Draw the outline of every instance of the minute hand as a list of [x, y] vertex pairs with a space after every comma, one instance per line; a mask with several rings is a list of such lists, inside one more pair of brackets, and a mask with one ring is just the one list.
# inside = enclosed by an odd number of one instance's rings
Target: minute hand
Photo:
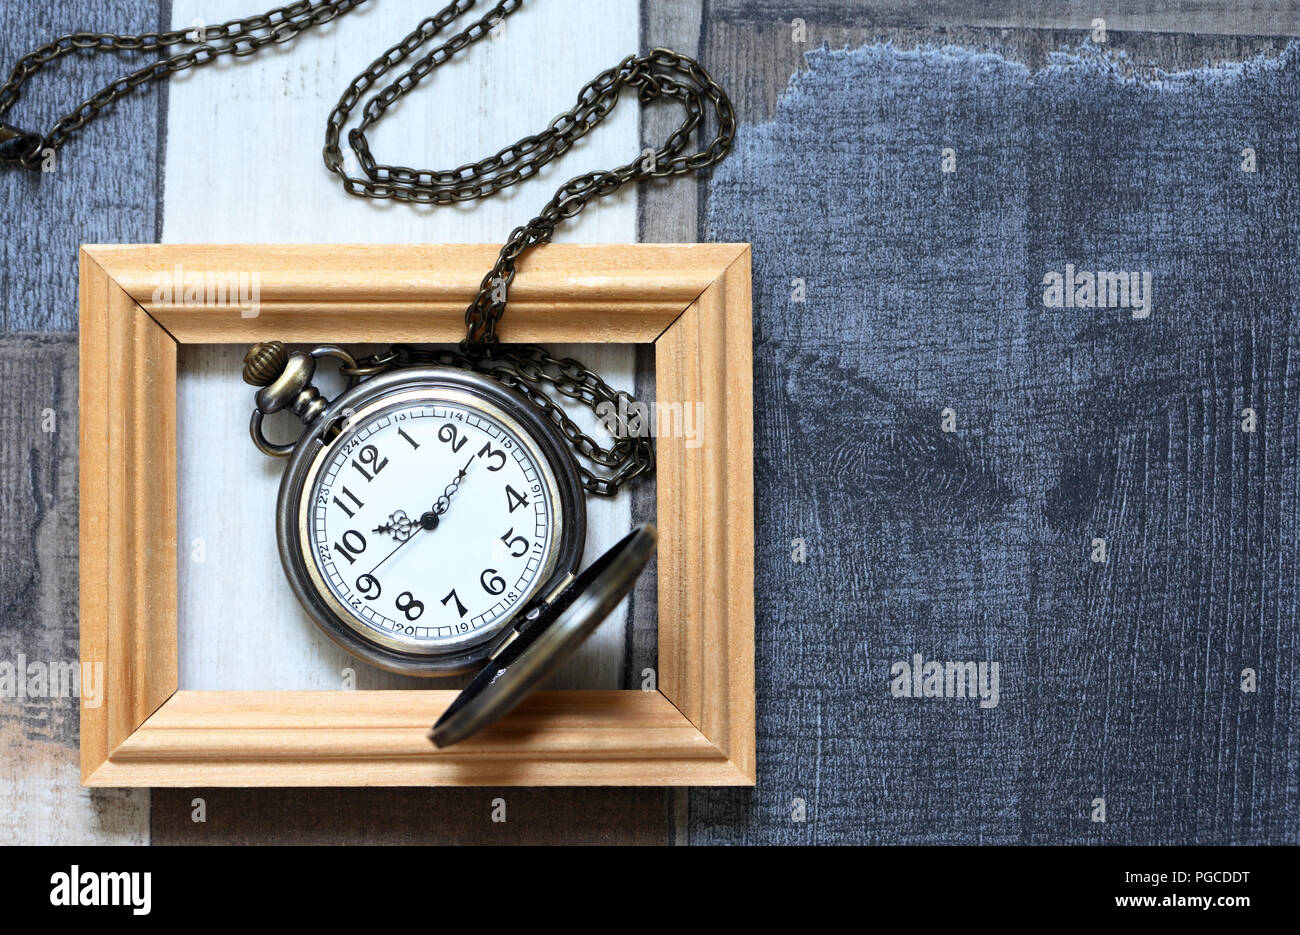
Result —
[[451, 499], [467, 475], [468, 470], [473, 462], [472, 456], [459, 471], [451, 483], [447, 485], [442, 495], [438, 498], [433, 507], [433, 511], [440, 516], [446, 513], [449, 507]]
[[422, 525], [417, 525], [408, 537], [398, 542], [397, 546], [392, 550], [371, 569], [368, 575], [373, 576], [383, 564], [389, 560], [395, 553], [415, 538], [425, 527]]

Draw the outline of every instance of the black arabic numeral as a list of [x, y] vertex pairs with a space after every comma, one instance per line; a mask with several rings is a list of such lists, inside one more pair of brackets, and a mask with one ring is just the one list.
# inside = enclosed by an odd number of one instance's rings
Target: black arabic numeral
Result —
[[456, 427], [448, 423], [443, 425], [439, 430], [438, 434], [438, 438], [442, 441], [450, 444], [453, 452], [458, 452], [467, 442], [467, 438], [460, 437]]
[[424, 604], [414, 598], [410, 591], [403, 591], [396, 599], [395, 604], [396, 608], [404, 613], [408, 620], [412, 621], [417, 619], [423, 614], [424, 608]]
[[[359, 459], [352, 459], [352, 465], [369, 483], [388, 463], [388, 458], [379, 459], [378, 449], [373, 445], [367, 445], [360, 448]], [[362, 465], [371, 465], [371, 470], [369, 473]]]
[[[355, 512], [336, 495], [333, 498], [333, 503], [340, 507], [346, 513], [349, 518], [354, 518]], [[364, 503], [345, 486], [342, 489], [344, 494], [354, 503], [356, 509], [360, 509], [364, 507]]]
[[[510, 550], [510, 554], [514, 557], [521, 557], [527, 553], [528, 549], [528, 541], [522, 536], [514, 535], [513, 526], [499, 538]], [[514, 549], [514, 543], [519, 543], [521, 550], [516, 552]]]
[[448, 595], [440, 601], [445, 607], [448, 602], [454, 600], [456, 605], [459, 616], [463, 618], [468, 609], [461, 603], [454, 588]]
[[341, 536], [341, 541], [336, 541], [333, 546], [335, 550], [348, 560], [349, 564], [355, 563], [355, 556], [365, 551], [367, 543], [363, 534], [356, 530], [349, 530]]
[[[480, 584], [487, 593], [493, 595], [498, 595], [503, 593], [506, 588], [506, 581], [496, 573], [496, 569], [489, 568], [484, 570], [480, 577]], [[494, 576], [489, 579], [488, 574]]]
[[499, 458], [499, 462], [494, 466], [491, 464], [487, 465], [487, 471], [494, 472], [501, 470], [507, 464], [507, 458], [504, 452], [498, 449], [493, 448], [490, 442], [484, 445], [482, 449], [477, 453], [477, 457], [482, 458], [486, 456], [489, 460]]
[[356, 584], [357, 589], [367, 600], [373, 600], [379, 597], [383, 591], [379, 581], [372, 574], [363, 574], [357, 579]]
[[528, 506], [529, 502], [527, 496], [517, 492], [511, 485], [507, 484], [505, 490], [510, 514], [522, 506]]

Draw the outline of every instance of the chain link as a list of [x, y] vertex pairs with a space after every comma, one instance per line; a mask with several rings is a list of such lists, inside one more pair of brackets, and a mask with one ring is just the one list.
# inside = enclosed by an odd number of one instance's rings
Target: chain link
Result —
[[[323, 158], [328, 169], [338, 175], [348, 193], [369, 198], [444, 205], [485, 198], [531, 177], [593, 130], [612, 111], [625, 87], [636, 90], [642, 103], [661, 98], [678, 100], [686, 117], [661, 148], [613, 170], [589, 172], [564, 182], [538, 216], [512, 231], [466, 312], [467, 333], [462, 348], [468, 353], [490, 356], [498, 343], [496, 327], [504, 311], [519, 256], [535, 245], [550, 241], [558, 222], [576, 216], [589, 202], [613, 193], [629, 182], [695, 172], [719, 162], [731, 148], [736, 125], [733, 107], [724, 91], [693, 58], [661, 48], [640, 56], [629, 56], [582, 87], [574, 107], [554, 118], [543, 132], [527, 136], [483, 160], [448, 170], [421, 170], [376, 162], [365, 131], [376, 125], [394, 103], [416, 88], [432, 71], [487, 34], [522, 6], [523, 0], [503, 0], [463, 31], [423, 54], [364, 104], [359, 125], [348, 133], [348, 141], [362, 175], [351, 175], [339, 144], [346, 122], [363, 97], [387, 74], [404, 63], [475, 5], [475, 0], [457, 0], [422, 22], [405, 38], [381, 55], [346, 89], [328, 118]], [[711, 105], [717, 124], [716, 136], [703, 150], [687, 153], [691, 137], [704, 120], [704, 102]]]
[[[483, 198], [532, 177], [593, 130], [615, 107], [624, 89], [634, 89], [644, 104], [657, 99], [675, 99], [685, 110], [684, 120], [659, 148], [615, 169], [589, 172], [566, 181], [537, 216], [512, 231], [465, 313], [466, 333], [460, 352], [422, 351], [400, 345], [344, 370], [357, 379], [401, 366], [436, 364], [485, 372], [525, 396], [561, 431], [579, 457], [605, 470], [601, 476], [579, 463], [584, 488], [595, 495], [610, 496], [634, 477], [654, 471], [654, 449], [648, 438], [614, 430], [612, 444], [605, 448], [583, 432], [546, 390], [583, 403], [600, 417], [605, 404], [620, 412], [636, 402], [627, 392], [616, 391], [575, 359], [553, 357], [540, 346], [500, 347], [497, 332], [520, 257], [533, 246], [550, 241], [558, 224], [628, 183], [698, 171], [717, 163], [728, 153], [736, 131], [735, 113], [725, 92], [694, 59], [663, 48], [629, 56], [582, 87], [574, 107], [558, 115], [543, 129], [480, 161], [449, 170], [422, 170], [378, 163], [365, 136], [397, 101], [417, 87], [432, 71], [490, 32], [521, 7], [524, 0], [502, 0], [469, 27], [416, 58], [404, 71], [365, 102], [359, 124], [346, 134], [361, 175], [351, 175], [340, 146], [344, 126], [368, 92], [476, 5], [476, 0], [454, 0], [381, 55], [347, 87], [327, 119], [323, 159], [350, 195], [441, 206]], [[154, 52], [180, 45], [193, 47], [128, 73], [95, 93], [41, 136], [0, 122], [0, 161], [38, 170], [47, 151], [56, 150], [88, 122], [139, 86], [226, 56], [244, 57], [350, 12], [367, 0], [300, 0], [259, 15], [195, 29], [127, 35], [82, 32], [65, 35], [21, 58], [0, 90], [0, 119], [8, 115], [25, 82], [48, 63], [78, 51]], [[688, 152], [692, 136], [704, 123], [706, 101], [717, 125], [714, 138], [700, 151]]]
[[[417, 351], [403, 346], [359, 363], [358, 369], [371, 373], [397, 366], [435, 364], [483, 371], [525, 396], [559, 429], [579, 457], [605, 470], [601, 475], [578, 462], [584, 487], [590, 493], [609, 497], [631, 479], [654, 470], [654, 448], [648, 438], [614, 429], [612, 445], [604, 447], [582, 431], [545, 389], [582, 403], [600, 415], [606, 405], [621, 413], [636, 402], [627, 392], [616, 391], [577, 360], [556, 358], [538, 346], [501, 348], [496, 333], [521, 256], [533, 246], [550, 241], [559, 222], [578, 215], [589, 202], [613, 193], [629, 182], [678, 175], [709, 167], [725, 157], [735, 136], [735, 115], [727, 95], [695, 60], [663, 48], [626, 58], [582, 87], [573, 108], [555, 117], [542, 132], [528, 136], [482, 160], [449, 170], [421, 170], [377, 162], [366, 134], [400, 98], [412, 91], [436, 68], [501, 24], [522, 5], [522, 0], [503, 0], [463, 31], [421, 55], [363, 105], [361, 121], [346, 136], [362, 175], [350, 175], [339, 143], [350, 114], [380, 79], [412, 57], [474, 5], [474, 0], [458, 0], [420, 23], [412, 33], [381, 55], [344, 92], [328, 119], [323, 158], [351, 195], [442, 206], [483, 198], [532, 177], [593, 130], [615, 107], [624, 89], [636, 89], [641, 102], [675, 98], [685, 109], [685, 118], [660, 149], [613, 170], [588, 172], [564, 183], [536, 217], [512, 231], [465, 313], [466, 335], [459, 352]], [[716, 136], [702, 151], [688, 153], [691, 137], [704, 121], [704, 101], [712, 106], [717, 126]]]
[[186, 51], [160, 59], [114, 80], [60, 119], [44, 134], [26, 132], [0, 122], [0, 161], [38, 170], [46, 152], [57, 150], [82, 127], [127, 94], [149, 82], [158, 81], [190, 68], [209, 64], [222, 56], [248, 57], [268, 45], [286, 43], [305, 30], [328, 22], [358, 7], [367, 0], [300, 0], [260, 15], [226, 22], [216, 26], [133, 35], [81, 32], [65, 35], [28, 53], [19, 60], [0, 89], [0, 118], [6, 117], [18, 99], [24, 83], [49, 63], [75, 52], [156, 52], [175, 46], [192, 46]]
[[361, 378], [411, 366], [442, 366], [479, 372], [490, 376], [527, 398], [561, 433], [579, 457], [604, 470], [600, 475], [579, 460], [577, 465], [584, 489], [597, 496], [613, 496], [623, 485], [639, 475], [653, 473], [655, 463], [654, 447], [647, 436], [612, 429], [613, 444], [605, 448], [588, 435], [544, 389], [549, 387], [562, 396], [580, 402], [605, 422], [607, 429], [614, 415], [629, 412], [637, 401], [627, 392], [613, 389], [600, 376], [572, 358], [555, 358], [544, 348], [533, 345], [502, 346], [492, 357], [472, 356], [452, 350], [419, 349], [406, 345], [395, 345], [381, 353], [357, 360], [356, 367], [341, 367], [342, 374], [351, 378]]

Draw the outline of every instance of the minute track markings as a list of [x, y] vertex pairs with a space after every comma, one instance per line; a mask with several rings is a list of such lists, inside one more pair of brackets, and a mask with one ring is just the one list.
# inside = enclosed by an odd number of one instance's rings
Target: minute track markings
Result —
[[[481, 470], [484, 479], [501, 474], [503, 486], [487, 485], [471, 495], [488, 533], [499, 519], [503, 523], [486, 541], [487, 546], [509, 526], [503, 494], [497, 493], [508, 483], [527, 497], [536, 521], [525, 524], [534, 539], [522, 556], [519, 543], [510, 551], [467, 552], [475, 566], [439, 575], [425, 584], [412, 577], [412, 561], [395, 554], [428, 550], [429, 546], [404, 547], [414, 537], [426, 538], [430, 528], [421, 525], [405, 542], [393, 542], [362, 584], [374, 595], [377, 580], [383, 588], [377, 599], [369, 596], [339, 564], [317, 555], [330, 588], [347, 609], [367, 627], [423, 642], [460, 636], [494, 623], [540, 584], [544, 558], [553, 541], [549, 488], [541, 483], [539, 453], [494, 419], [471, 410], [434, 404], [382, 413], [362, 422], [323, 469], [321, 486], [331, 495], [324, 504], [317, 500], [313, 527], [317, 541], [331, 541], [344, 521], [388, 539], [392, 505], [385, 497], [362, 497], [367, 506], [354, 510], [354, 519], [331, 499], [336, 492], [342, 495], [341, 472], [362, 458], [361, 449], [375, 448], [377, 453], [366, 452], [364, 464], [389, 463], [374, 475], [376, 485], [390, 476], [384, 471], [399, 471], [385, 483], [385, 491], [400, 482], [410, 491], [410, 476], [442, 470], [424, 456], [442, 425], [456, 428], [459, 453], [466, 459], [452, 462], [453, 479], [464, 483]], [[428, 592], [439, 583], [456, 583], [459, 596], [483, 591], [485, 579], [494, 587], [482, 597], [493, 596], [501, 577], [507, 582], [490, 607], [466, 608], [465, 627], [445, 624], [429, 615], [440, 595], [451, 591]], [[417, 622], [386, 608], [391, 596], [421, 601], [425, 608]], [[395, 581], [383, 581], [393, 567], [400, 568]], [[417, 527], [417, 512], [408, 508], [406, 513]], [[451, 452], [451, 444], [435, 442], [436, 447]], [[487, 497], [502, 496], [499, 508]]]

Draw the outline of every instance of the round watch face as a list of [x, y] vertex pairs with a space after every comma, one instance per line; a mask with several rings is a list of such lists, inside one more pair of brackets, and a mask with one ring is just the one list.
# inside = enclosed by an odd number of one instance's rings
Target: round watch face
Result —
[[399, 383], [333, 420], [338, 434], [316, 454], [304, 475], [296, 511], [298, 541], [305, 572], [328, 612], [365, 641], [400, 653], [430, 656], [455, 653], [488, 642], [499, 635], [553, 577], [566, 523], [581, 520], [566, 516], [555, 469], [527, 418], [475, 393], [439, 386], [405, 388]]

